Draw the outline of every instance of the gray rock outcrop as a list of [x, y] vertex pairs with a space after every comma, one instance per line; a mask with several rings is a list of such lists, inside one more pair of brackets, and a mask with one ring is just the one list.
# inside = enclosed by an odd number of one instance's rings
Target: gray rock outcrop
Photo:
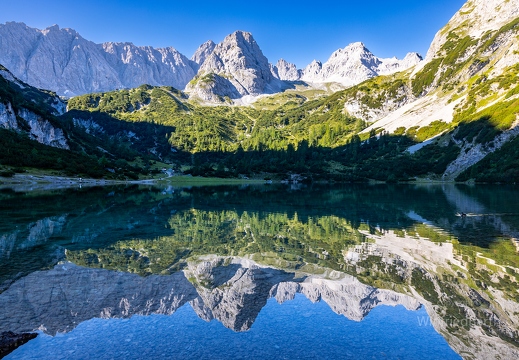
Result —
[[200, 46], [195, 52], [191, 58], [191, 60], [197, 64], [198, 66], [202, 65], [207, 58], [214, 50], [216, 46], [216, 45], [211, 39]]
[[24, 108], [17, 110], [13, 109], [12, 103], [8, 102], [0, 103], [0, 127], [6, 129], [21, 132], [28, 131], [30, 138], [31, 138], [43, 144], [63, 149], [69, 149], [68, 141], [62, 129], [55, 126], [41, 116], [31, 111]]
[[297, 81], [301, 79], [302, 74], [302, 70], [297, 69], [296, 64], [290, 63], [283, 59], [280, 59], [274, 67], [273, 67], [275, 75], [278, 79], [288, 81]]

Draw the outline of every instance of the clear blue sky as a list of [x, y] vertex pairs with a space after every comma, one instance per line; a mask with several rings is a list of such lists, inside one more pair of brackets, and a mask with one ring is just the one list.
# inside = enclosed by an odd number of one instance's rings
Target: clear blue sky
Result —
[[156, 47], [173, 46], [189, 58], [200, 44], [210, 39], [218, 43], [228, 34], [236, 30], [250, 31], [271, 63], [283, 58], [302, 68], [315, 59], [326, 61], [332, 52], [353, 42], [362, 41], [378, 57], [404, 57], [407, 52], [416, 51], [424, 56], [435, 34], [454, 14], [464, 4], [466, 0], [431, 0], [309, 1], [243, 1], [143, 0], [77, 0], [0, 0], [0, 23], [11, 21], [25, 22], [29, 26], [43, 29], [54, 24], [75, 29], [86, 39], [99, 43], [109, 41], [128, 41], [138, 45], [150, 45]]

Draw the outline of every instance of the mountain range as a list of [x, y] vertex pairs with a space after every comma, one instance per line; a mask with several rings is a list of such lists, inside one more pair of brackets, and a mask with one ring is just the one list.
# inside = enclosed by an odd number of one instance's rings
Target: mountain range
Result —
[[[123, 178], [149, 173], [149, 166], [123, 166], [122, 161], [151, 156], [179, 170], [188, 168], [193, 175], [240, 176], [268, 173], [283, 179], [303, 172], [308, 180], [364, 181], [371, 179], [386, 181], [407, 181], [418, 178], [454, 181], [519, 182], [518, 124], [519, 104], [519, 4], [504, 0], [469, 0], [436, 35], [424, 60], [416, 54], [409, 54], [404, 60], [376, 58], [362, 43], [354, 43], [334, 52], [326, 63], [315, 61], [302, 70], [282, 58], [274, 65], [266, 58], [250, 32], [236, 31], [217, 44], [211, 41], [202, 44], [190, 60], [173, 49], [156, 49], [124, 43], [93, 44], [72, 30], [53, 27], [43, 30], [32, 29], [21, 23], [0, 24], [0, 60], [2, 64], [0, 81], [0, 127], [52, 147], [79, 155], [76, 165], [70, 169], [53, 149], [44, 166], [74, 174], [92, 174]], [[20, 148], [16, 156], [0, 155], [0, 163], [9, 166], [28, 166], [42, 156], [27, 157]], [[14, 141], [7, 135], [0, 138], [4, 146], [14, 148], [22, 139]], [[86, 94], [64, 99], [49, 91], [41, 91], [42, 86], [63, 95]], [[85, 154], [99, 165], [85, 167]], [[24, 141], [26, 149], [36, 146]]]
[[335, 82], [349, 87], [374, 76], [388, 74], [406, 69], [418, 63], [422, 58], [416, 53], [409, 53], [404, 60], [376, 58], [362, 43], [352, 44], [333, 53], [327, 62], [314, 61], [303, 70], [297, 69], [295, 65], [280, 59], [275, 66], [269, 63], [251, 34], [243, 31], [237, 31], [229, 35], [219, 44], [209, 41], [201, 45], [190, 59], [180, 53], [172, 47], [156, 49], [148, 46], [136, 46], [131, 43], [119, 43], [111, 42], [96, 44], [85, 39], [73, 29], [61, 29], [56, 25], [41, 30], [29, 27], [22, 23], [10, 22], [0, 25], [0, 63], [9, 69], [16, 77], [33, 86], [54, 91], [59, 95], [72, 96], [95, 92], [104, 92], [124, 88], [134, 88], [144, 84], [159, 86], [174, 86], [204, 100], [217, 101], [223, 97], [238, 99], [247, 95], [258, 95], [277, 92], [290, 86], [284, 81], [304, 81], [317, 84]]

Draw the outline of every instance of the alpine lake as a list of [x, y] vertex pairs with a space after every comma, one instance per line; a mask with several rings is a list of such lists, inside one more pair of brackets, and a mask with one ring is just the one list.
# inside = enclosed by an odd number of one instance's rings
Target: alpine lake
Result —
[[262, 185], [179, 187], [126, 186], [55, 189], [0, 189], [0, 331], [3, 341], [0, 358], [11, 359], [459, 359], [519, 359], [519, 187], [510, 186], [435, 184], [423, 185]]

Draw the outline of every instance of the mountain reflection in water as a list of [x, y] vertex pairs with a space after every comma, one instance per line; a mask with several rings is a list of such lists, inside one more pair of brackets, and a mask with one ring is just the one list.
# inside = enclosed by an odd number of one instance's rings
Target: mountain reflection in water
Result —
[[[12, 353], [9, 357], [42, 355], [46, 346], [55, 345], [64, 337], [98, 326], [113, 327], [94, 319], [125, 318], [123, 335], [109, 334], [105, 341], [131, 335], [131, 324], [143, 327], [150, 315], [172, 315], [161, 322], [177, 321], [176, 313], [187, 314], [188, 309], [205, 321], [215, 320], [235, 334], [246, 333], [268, 342], [255, 327], [273, 300], [282, 305], [274, 314], [292, 301], [301, 309], [310, 308], [312, 303], [325, 303], [333, 312], [353, 321], [366, 323], [372, 310], [383, 318], [375, 326], [354, 330], [358, 339], [343, 344], [343, 356], [409, 358], [422, 346], [439, 346], [428, 358], [457, 358], [444, 342], [464, 358], [519, 358], [518, 230], [519, 226], [519, 192], [515, 188], [501, 187], [363, 185], [342, 187], [312, 187], [293, 190], [278, 186], [195, 188], [190, 189], [122, 187], [24, 193], [0, 192], [0, 307], [0, 332], [28, 333], [39, 330], [41, 335]], [[400, 329], [387, 328], [393, 311], [400, 312], [398, 317], [413, 316], [414, 322], [400, 325], [417, 338], [393, 339]], [[226, 346], [222, 358], [244, 351], [258, 356], [292, 357], [285, 353], [268, 353], [242, 345]], [[335, 332], [344, 331], [336, 327], [337, 320], [327, 324], [316, 319], [312, 325], [317, 333], [327, 326]], [[199, 325], [198, 341], [191, 345], [205, 350], [204, 327]], [[388, 333], [379, 339], [367, 341], [365, 336], [382, 329]], [[305, 316], [294, 316], [284, 328], [296, 327]], [[321, 357], [336, 356], [341, 352], [332, 352], [330, 343]], [[440, 341], [424, 330], [437, 330], [445, 339]], [[379, 310], [378, 305], [404, 305], [393, 310]], [[221, 338], [232, 344], [234, 338], [219, 331]], [[335, 347], [341, 346], [336, 335], [328, 335]], [[374, 352], [362, 352], [360, 344], [372, 348]], [[193, 358], [205, 354], [191, 349]], [[169, 324], [184, 331], [181, 323]], [[473, 215], [469, 217], [455, 216], [461, 212]]]

